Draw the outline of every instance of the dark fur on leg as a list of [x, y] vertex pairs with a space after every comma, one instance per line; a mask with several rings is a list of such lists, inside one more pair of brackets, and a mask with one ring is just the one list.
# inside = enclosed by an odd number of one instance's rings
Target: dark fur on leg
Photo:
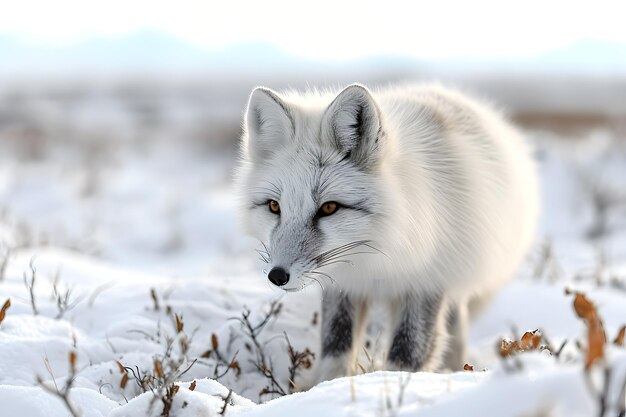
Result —
[[396, 326], [388, 356], [389, 369], [394, 369], [418, 371], [430, 362], [440, 336], [438, 327], [441, 315], [446, 313], [442, 295], [419, 295], [414, 294], [397, 301], [399, 305], [396, 318]]
[[322, 357], [331, 356], [337, 357], [342, 355], [349, 351], [352, 347], [352, 337], [354, 314], [354, 305], [347, 295], [337, 291], [327, 290], [324, 294], [322, 309]]

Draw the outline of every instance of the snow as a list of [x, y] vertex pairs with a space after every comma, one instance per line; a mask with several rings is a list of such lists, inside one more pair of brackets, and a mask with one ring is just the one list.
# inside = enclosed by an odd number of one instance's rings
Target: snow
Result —
[[[19, 416], [38, 417], [61, 416], [67, 415], [67, 408], [60, 399], [44, 391], [38, 387], [32, 387], [8, 385], [0, 385], [0, 404], [2, 404], [2, 410], [3, 416]], [[88, 389], [76, 388], [71, 393], [70, 398], [76, 409], [85, 417], [107, 417], [118, 405], [114, 402], [101, 395], [96, 391]]]
[[[566, 288], [584, 292], [597, 306], [610, 342], [626, 322], [626, 147], [611, 130], [591, 132], [586, 139], [574, 141], [538, 131], [528, 133], [536, 145], [542, 182], [543, 214], [535, 248], [511, 284], [504, 288], [473, 324], [469, 337], [469, 361], [476, 371], [453, 373], [409, 373], [381, 371], [323, 382], [307, 391], [283, 396], [259, 394], [270, 383], [255, 365], [257, 352], [240, 319], [247, 310], [252, 325], [262, 322], [276, 299], [281, 311], [272, 315], [258, 338], [278, 382], [289, 391], [286, 333], [295, 350], [319, 352], [319, 288], [313, 287], [289, 295], [269, 286], [253, 250], [256, 244], [238, 231], [231, 177], [234, 155], [230, 149], [170, 139], [191, 132], [200, 118], [179, 105], [155, 131], [147, 131], [124, 114], [113, 113], [106, 100], [76, 113], [79, 121], [65, 132], [79, 137], [81, 126], [100, 126], [115, 139], [63, 139], [58, 127], [48, 129], [59, 118], [41, 102], [31, 103], [48, 138], [30, 145], [13, 137], [14, 129], [0, 124], [0, 134], [9, 138], [0, 151], [0, 267], [8, 249], [9, 257], [0, 285], [0, 305], [9, 297], [12, 303], [0, 325], [0, 416], [66, 417], [69, 412], [60, 398], [42, 389], [39, 379], [48, 387], [63, 387], [73, 374], [69, 399], [81, 416], [160, 416], [164, 404], [149, 389], [145, 393], [133, 376], [155, 375], [155, 359], [168, 363], [179, 390], [173, 398], [171, 415], [181, 417], [219, 415], [227, 398], [226, 415], [373, 416], [590, 416], [599, 414], [598, 394], [604, 387], [602, 370], [585, 373], [583, 355], [576, 342], [585, 342], [585, 325], [574, 313]], [[498, 354], [499, 341], [539, 328], [553, 349], [566, 344], [558, 359], [545, 351], [526, 352], [504, 360]], [[608, 404], [614, 415], [624, 401], [619, 392], [626, 374], [626, 353], [621, 347], [608, 347], [606, 365], [612, 370]], [[379, 362], [380, 326], [375, 321], [368, 326], [369, 351]], [[294, 382], [303, 390], [312, 385], [317, 356], [311, 368], [298, 370]], [[209, 379], [224, 372], [233, 357], [241, 372], [231, 369], [217, 380]], [[217, 370], [213, 334], [224, 361]], [[75, 374], [71, 373], [70, 352], [76, 352]], [[608, 200], [606, 210], [598, 212], [598, 200]], [[33, 298], [27, 288], [34, 275]], [[94, 108], [104, 114], [93, 122]], [[360, 363], [370, 369], [362, 353]], [[182, 329], [177, 328], [176, 317], [182, 320]], [[123, 375], [130, 376], [123, 388]]]

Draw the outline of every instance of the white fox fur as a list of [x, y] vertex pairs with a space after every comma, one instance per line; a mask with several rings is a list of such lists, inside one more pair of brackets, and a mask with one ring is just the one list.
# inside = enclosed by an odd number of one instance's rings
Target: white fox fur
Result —
[[[371, 91], [357, 84], [338, 92], [276, 93], [264, 88], [255, 89], [250, 98], [244, 126], [238, 182], [245, 229], [266, 245], [269, 268], [282, 267], [289, 273], [288, 280], [281, 288], [292, 292], [316, 281], [326, 289], [335, 289], [353, 300], [383, 300], [396, 307], [409, 299], [421, 300], [439, 294], [443, 304], [461, 306], [461, 322], [457, 337], [465, 337], [465, 304], [474, 300], [484, 300], [510, 278], [522, 260], [533, 238], [538, 206], [537, 180], [530, 152], [521, 135], [495, 111], [459, 93], [434, 85], [403, 86]], [[440, 316], [434, 318], [432, 332], [436, 333], [429, 352], [415, 368], [457, 367], [463, 358], [454, 359], [454, 364], [443, 363], [445, 336]], [[323, 365], [322, 378], [345, 374], [343, 359]], [[364, 242], [323, 262], [318, 255], [351, 242]], [[330, 201], [339, 203], [339, 208], [332, 216], [316, 217], [321, 204]], [[280, 203], [280, 214], [273, 214], [267, 207], [269, 199]], [[425, 314], [417, 312], [400, 320]], [[362, 316], [350, 309], [352, 317]]]

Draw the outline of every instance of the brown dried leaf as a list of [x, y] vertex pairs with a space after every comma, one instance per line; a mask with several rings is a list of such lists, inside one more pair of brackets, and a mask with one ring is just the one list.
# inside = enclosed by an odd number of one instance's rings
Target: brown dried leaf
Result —
[[124, 374], [126, 373], [126, 371], [125, 367], [121, 364], [122, 363], [116, 360], [115, 362], [117, 365], [121, 373]]
[[472, 365], [466, 364], [465, 364], [463, 369], [466, 371], [474, 371], [474, 367]]
[[177, 331], [179, 333], [183, 332], [184, 324], [182, 320], [182, 315], [180, 316], [177, 314], [175, 314], [175, 318]]
[[211, 341], [213, 350], [216, 351], [218, 348], [218, 339], [216, 334], [214, 332], [211, 336]]
[[236, 372], [236, 376], [238, 376], [241, 374], [241, 370], [238, 361], [232, 361], [230, 365], [229, 366], [230, 368], [235, 370]]
[[588, 321], [589, 332], [588, 335], [587, 358], [586, 367], [589, 368], [596, 360], [604, 358], [604, 346], [606, 343], [606, 337], [602, 323], [596, 315], [595, 319]]
[[69, 354], [69, 361], [72, 371], [76, 370], [75, 369], [76, 363], [76, 353], [75, 351], [71, 351]]
[[602, 359], [604, 356], [604, 349], [606, 341], [604, 330], [601, 322], [597, 317], [596, 319], [588, 323], [588, 347], [586, 364], [586, 368], [590, 368], [596, 360]]
[[613, 342], [613, 344], [614, 344], [618, 346], [624, 347], [626, 328], [626, 326], [622, 326]]
[[316, 326], [318, 324], [319, 318], [319, 314], [318, 312], [314, 312], [311, 324], [312, 326]]
[[154, 288], [151, 288], [150, 290], [150, 294], [152, 301], [153, 299], [154, 307], [154, 311], [159, 310], [159, 305], [157, 296], [156, 291]]
[[189, 387], [190, 392], [191, 391], [194, 391], [196, 387], [196, 380], [193, 380]]
[[519, 344], [519, 342], [515, 341], [509, 341], [505, 339], [504, 338], [501, 342], [500, 351], [500, 353], [499, 351], [501, 357], [507, 357], [511, 355], [512, 353], [517, 352], [522, 350]]
[[156, 375], [160, 378], [162, 378], [164, 374], [161, 362], [155, 359], [154, 362], [154, 368]]
[[574, 308], [576, 312], [579, 317], [585, 319], [589, 319], [596, 315], [596, 310], [592, 303], [586, 298], [584, 294], [580, 293], [576, 293], [574, 301]]
[[0, 310], [0, 324], [5, 319], [6, 311], [10, 308], [11, 304], [10, 299], [7, 299]]
[[120, 388], [124, 389], [127, 384], [129, 380], [129, 378], [128, 374], [125, 373], [122, 377], [120, 383]]
[[588, 300], [584, 294], [580, 293], [574, 293], [575, 297], [573, 305], [577, 315], [581, 318], [585, 320], [588, 332], [587, 355], [585, 366], [587, 370], [598, 360], [604, 358], [604, 350], [606, 342], [606, 337], [603, 326], [596, 309], [592, 302]]
[[189, 346], [187, 337], [184, 334], [179, 340], [179, 344], [183, 352], [185, 352], [188, 350]]
[[538, 348], [541, 340], [541, 334], [536, 330], [532, 332], [525, 332], [520, 341], [521, 349], [525, 351], [530, 350], [534, 350]]

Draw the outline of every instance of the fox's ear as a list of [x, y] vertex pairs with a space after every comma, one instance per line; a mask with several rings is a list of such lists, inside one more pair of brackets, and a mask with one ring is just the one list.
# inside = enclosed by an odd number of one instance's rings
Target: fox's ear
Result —
[[331, 138], [340, 151], [360, 166], [367, 168], [374, 167], [379, 159], [381, 148], [382, 131], [380, 111], [373, 97], [367, 88], [358, 84], [353, 84], [341, 91], [327, 109], [324, 118], [323, 124], [328, 131]]
[[288, 137], [292, 137], [294, 128], [292, 119], [289, 108], [278, 95], [278, 94], [269, 89], [261, 87], [256, 87], [250, 95], [246, 115], [247, 139], [246, 150], [250, 158], [257, 159], [267, 157], [275, 149], [285, 142]]

